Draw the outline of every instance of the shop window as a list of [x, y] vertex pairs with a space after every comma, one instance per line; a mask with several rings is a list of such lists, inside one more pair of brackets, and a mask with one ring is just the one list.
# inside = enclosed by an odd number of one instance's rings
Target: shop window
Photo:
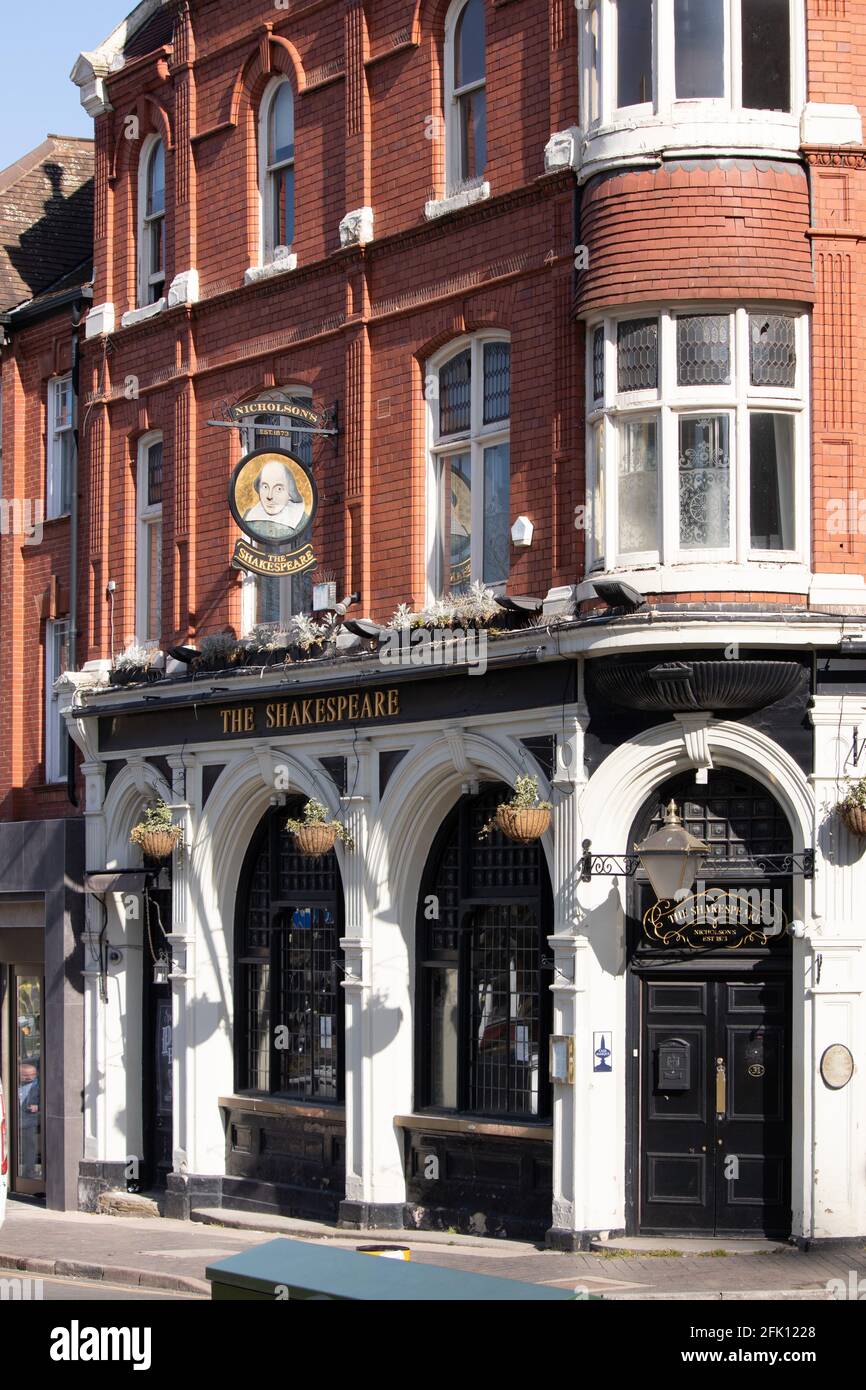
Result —
[[144, 143], [139, 168], [138, 256], [139, 260], [138, 291], [138, 306], [143, 307], [161, 300], [165, 290], [166, 258], [165, 149], [163, 141], [152, 135]]
[[[246, 574], [243, 580], [242, 630], [247, 633], [254, 625], [271, 624], [286, 624], [293, 615], [311, 614], [315, 570], [311, 569], [299, 575], [281, 578]], [[269, 414], [257, 416], [241, 433], [244, 453], [267, 447], [287, 451], [308, 467], [312, 466], [314, 436], [297, 428], [291, 415]], [[263, 394], [259, 399], [292, 402], [309, 406], [313, 397], [308, 387], [291, 387]], [[301, 548], [312, 540], [312, 530], [308, 527], [297, 535], [292, 544], [294, 548]], [[285, 434], [271, 433], [257, 427], [270, 424], [272, 430], [286, 430]]]
[[343, 1015], [340, 876], [334, 852], [315, 862], [297, 852], [284, 826], [289, 815], [301, 813], [302, 801], [288, 808], [276, 808], [266, 815], [254, 837], [240, 881], [235, 934], [236, 951], [235, 1038], [236, 1085], [240, 1092], [272, 1094], [299, 1100], [339, 1102], [343, 1094]]
[[452, 344], [430, 364], [427, 381], [430, 440], [429, 570], [431, 591], [437, 595], [464, 592], [475, 580], [501, 590], [507, 581], [510, 563], [510, 341], [503, 335], [486, 335]]
[[158, 645], [161, 635], [162, 603], [162, 501], [163, 443], [161, 435], [150, 434], [141, 439], [138, 450], [136, 502], [137, 518], [136, 563], [136, 625], [137, 641], [144, 646]]
[[806, 563], [808, 520], [805, 317], [779, 310], [751, 312], [745, 308], [714, 309], [712, 313], [661, 311], [652, 316], [611, 318], [587, 327], [588, 569], [608, 569], [680, 562], [774, 560]]
[[484, 0], [458, 0], [447, 14], [445, 30], [445, 68], [446, 158], [448, 174], [448, 195], [479, 184], [483, 179], [487, 163], [486, 57]]
[[44, 748], [45, 782], [50, 783], [65, 782], [68, 774], [69, 741], [65, 720], [59, 711], [58, 697], [54, 689], [55, 682], [68, 670], [70, 627], [69, 619], [47, 621], [45, 627], [44, 671], [45, 675]]
[[71, 374], [49, 380], [47, 396], [47, 515], [49, 519], [69, 513], [71, 509], [75, 476], [76, 447], [75, 439], [74, 399]]
[[290, 251], [295, 239], [295, 155], [294, 94], [288, 78], [277, 78], [269, 86], [262, 101], [259, 132], [261, 219], [261, 255], [263, 264], [270, 264], [280, 253], [280, 248]]
[[[422, 1005], [419, 1033], [419, 1103], [424, 1107], [480, 1115], [542, 1120], [551, 1112], [547, 1060], [550, 1019], [549, 967], [545, 955], [549, 908], [549, 883], [541, 845], [520, 846], [494, 832], [487, 842], [477, 836], [502, 795], [502, 788], [490, 787], [477, 796], [463, 798], [445, 824], [428, 862], [419, 909], [420, 997]], [[433, 896], [439, 907], [435, 919], [425, 909]]]
[[620, 111], [626, 120], [691, 120], [697, 115], [694, 103], [712, 103], [735, 114], [744, 111], [791, 113], [794, 108], [793, 82], [795, 42], [803, 48], [803, 18], [798, 0], [590, 0], [582, 9], [581, 60], [586, 126], [616, 124]]

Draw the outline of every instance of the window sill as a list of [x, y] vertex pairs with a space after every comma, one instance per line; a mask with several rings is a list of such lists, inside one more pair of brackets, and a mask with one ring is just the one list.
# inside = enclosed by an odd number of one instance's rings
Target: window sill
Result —
[[553, 1125], [543, 1122], [538, 1123], [500, 1122], [467, 1119], [462, 1117], [420, 1113], [394, 1117], [395, 1126], [405, 1129], [419, 1129], [449, 1133], [476, 1134], [494, 1137], [535, 1139], [545, 1141], [553, 1139]]
[[808, 567], [795, 557], [784, 560], [769, 561], [763, 560], [742, 564], [727, 562], [690, 563], [631, 567], [625, 565], [593, 570], [577, 589], [577, 602], [584, 601], [595, 596], [590, 590], [593, 579], [612, 578], [627, 583], [643, 594], [706, 593], [709, 597], [713, 592], [735, 593], [792, 593], [808, 595], [813, 576]]
[[309, 1119], [320, 1119], [345, 1120], [345, 1106], [339, 1102], [329, 1105], [314, 1102], [306, 1103], [289, 1100], [251, 1096], [234, 1095], [219, 1098], [218, 1105], [221, 1109], [232, 1110], [241, 1110], [250, 1113], [284, 1116], [296, 1116]]
[[467, 189], [439, 200], [430, 200], [425, 205], [425, 217], [430, 220], [458, 211], [489, 198], [491, 190], [489, 182], [483, 181], [478, 186]]
[[121, 327], [130, 327], [155, 317], [165, 309], [168, 300], [163, 297], [151, 304], [127, 311], [121, 317]]
[[297, 266], [297, 254], [290, 253], [259, 266], [249, 267], [244, 274], [244, 284], [249, 285], [295, 270]]

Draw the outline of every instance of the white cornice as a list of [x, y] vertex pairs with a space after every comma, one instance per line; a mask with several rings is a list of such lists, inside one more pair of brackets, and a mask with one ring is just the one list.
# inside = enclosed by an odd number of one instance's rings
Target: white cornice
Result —
[[173, 0], [140, 0], [140, 2], [112, 33], [94, 50], [80, 53], [70, 75], [72, 82], [79, 87], [81, 103], [92, 118], [111, 110], [105, 88], [105, 79], [111, 74], [122, 70], [125, 64], [123, 52], [129, 39], [144, 26], [157, 11]]

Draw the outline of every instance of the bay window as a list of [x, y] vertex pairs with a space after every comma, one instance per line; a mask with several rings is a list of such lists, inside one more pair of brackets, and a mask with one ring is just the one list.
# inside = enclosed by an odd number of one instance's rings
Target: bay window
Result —
[[428, 550], [430, 590], [436, 595], [464, 592], [475, 580], [502, 590], [510, 568], [510, 342], [504, 334], [488, 334], [451, 344], [430, 363], [427, 380], [430, 458]]
[[623, 122], [716, 119], [751, 111], [791, 114], [805, 98], [805, 47], [802, 5], [796, 0], [591, 0], [582, 10], [581, 55], [584, 125], [605, 127]]
[[587, 326], [587, 464], [588, 570], [703, 563], [803, 562], [807, 549], [806, 319], [784, 308], [714, 308], [709, 312], [686, 308], [638, 315], [624, 313]]

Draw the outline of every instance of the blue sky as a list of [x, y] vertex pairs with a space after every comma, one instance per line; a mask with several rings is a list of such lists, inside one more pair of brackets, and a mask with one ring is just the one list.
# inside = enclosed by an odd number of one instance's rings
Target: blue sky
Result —
[[48, 133], [92, 136], [92, 122], [80, 104], [78, 90], [68, 77], [79, 52], [95, 48], [134, 7], [135, 0], [42, 0], [38, 6], [27, 0], [5, 0], [2, 19], [3, 69], [0, 85], [0, 170], [40, 143]]

